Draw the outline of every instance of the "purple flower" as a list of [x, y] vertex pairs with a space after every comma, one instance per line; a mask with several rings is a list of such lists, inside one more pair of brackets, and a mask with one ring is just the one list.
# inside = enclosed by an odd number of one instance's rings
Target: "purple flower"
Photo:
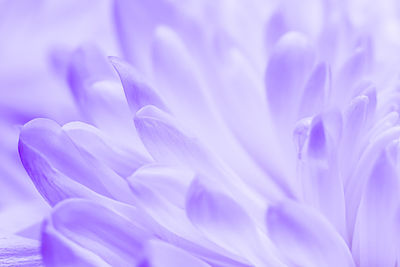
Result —
[[[299, 3], [252, 1], [140, 1], [117, 0], [104, 4], [105, 13], [113, 17], [106, 25], [115, 29], [100, 38], [119, 46], [103, 45], [100, 40], [77, 37], [78, 46], [47, 47], [54, 72], [45, 75], [68, 87], [75, 105], [59, 120], [50, 108], [42, 117], [31, 120], [21, 127], [18, 144], [18, 151], [22, 164], [37, 190], [52, 208], [40, 225], [27, 219], [31, 227], [0, 239], [0, 263], [21, 266], [192, 266], [316, 266], [397, 266], [400, 257], [399, 170], [399, 100], [397, 75], [399, 38], [400, 23], [394, 1], [385, 1], [388, 10], [356, 1], [342, 2], [310, 0]], [[99, 23], [99, 12], [89, 22]], [[38, 214], [46, 213], [46, 208], [38, 207]], [[46, 41], [52, 45], [66, 42]], [[39, 230], [39, 241], [33, 239]], [[60, 94], [51, 99], [60, 101]]]

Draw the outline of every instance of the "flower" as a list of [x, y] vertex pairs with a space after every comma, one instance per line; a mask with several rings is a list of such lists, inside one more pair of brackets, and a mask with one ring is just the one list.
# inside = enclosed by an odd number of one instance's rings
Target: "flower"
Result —
[[[157, 0], [143, 1], [117, 0], [112, 4], [121, 55], [108, 57], [95, 45], [86, 44], [73, 51], [66, 51], [64, 55], [67, 59], [57, 67], [64, 73], [79, 112], [79, 120], [61, 125], [48, 118], [33, 119], [21, 128], [18, 149], [21, 161], [37, 190], [53, 208], [41, 228], [40, 253], [45, 266], [351, 266], [397, 266], [399, 254], [399, 177], [398, 158], [400, 130], [398, 123], [397, 55], [392, 53], [400, 43], [393, 34], [400, 26], [396, 12], [373, 10], [367, 5], [312, 0], [299, 4], [228, 1], [188, 1], [184, 3]], [[38, 264], [37, 243], [27, 239], [27, 249], [17, 245], [11, 252], [17, 263]], [[24, 243], [14, 236], [7, 239]], [[395, 1], [386, 1], [393, 8]]]

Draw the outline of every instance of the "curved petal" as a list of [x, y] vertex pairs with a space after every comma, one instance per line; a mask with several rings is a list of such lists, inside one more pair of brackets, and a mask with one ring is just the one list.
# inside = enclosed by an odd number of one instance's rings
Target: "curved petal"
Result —
[[341, 106], [348, 104], [349, 99], [353, 96], [356, 84], [362, 80], [361, 79], [366, 72], [368, 68], [368, 59], [371, 55], [370, 54], [371, 52], [364, 48], [357, 48], [354, 52], [343, 64], [338, 72], [337, 77], [334, 78], [333, 89], [333, 103], [337, 104]]
[[329, 69], [326, 63], [320, 63], [315, 67], [306, 84], [304, 90], [299, 107], [298, 118], [302, 118], [315, 115], [322, 112], [324, 107], [325, 98], [329, 92], [330, 80]]
[[345, 220], [345, 210], [344, 191], [339, 166], [337, 160], [337, 154], [335, 146], [330, 133], [325, 125], [327, 124], [324, 115], [315, 116], [310, 125], [309, 135], [307, 139], [307, 149], [304, 157], [299, 162], [299, 167], [303, 189], [303, 199], [310, 205], [322, 213], [334, 226], [343, 237], [347, 238]]
[[[242, 180], [203, 144], [197, 139], [187, 135], [172, 117], [156, 108], [151, 106], [143, 107], [136, 115], [135, 120], [135, 125], [144, 144], [150, 153], [156, 161], [173, 165], [176, 164], [188, 167], [200, 174], [206, 174], [205, 177], [210, 177], [215, 183], [228, 188], [239, 195], [243, 196], [243, 200], [252, 199], [248, 204], [252, 207], [257, 206], [253, 203], [257, 203], [262, 206], [265, 205], [256, 199], [260, 196], [253, 193], [247, 184], [252, 184], [252, 177], [246, 177]], [[271, 181], [267, 181], [270, 186], [263, 185], [263, 189], [267, 190], [263, 196], [269, 200], [277, 199], [281, 198], [281, 192]]]
[[67, 197], [70, 197], [77, 193], [81, 196], [87, 194], [88, 188], [99, 194], [127, 202], [132, 202], [132, 196], [125, 180], [109, 168], [88, 154], [78, 148], [58, 124], [50, 120], [44, 119], [36, 119], [26, 124], [22, 129], [20, 134], [19, 145], [20, 158], [29, 175], [42, 194], [53, 204]]
[[298, 105], [304, 85], [313, 66], [314, 62], [314, 51], [307, 39], [303, 34], [295, 32], [289, 32], [282, 36], [276, 45], [269, 59], [265, 75], [265, 84], [269, 106], [272, 114], [279, 125], [284, 124], [293, 123], [298, 109]]
[[202, 267], [211, 267], [210, 265], [183, 250], [161, 241], [155, 240], [149, 240], [145, 246], [144, 258], [138, 266], [139, 267], [175, 267], [179, 266]]
[[184, 208], [185, 204], [185, 194], [191, 182], [194, 177], [194, 173], [177, 167], [154, 163], [156, 164], [152, 164], [146, 165], [140, 168], [130, 177], [128, 179], [131, 189], [134, 188], [145, 187], [152, 191], [157, 195], [163, 198], [163, 199], [180, 208]]
[[[355, 225], [353, 241], [353, 254], [359, 266], [396, 266], [398, 249], [396, 245], [397, 236], [395, 233], [399, 230], [396, 216], [400, 205], [400, 200], [399, 195], [400, 191], [398, 167], [398, 159], [392, 157], [397, 157], [399, 150], [398, 140], [385, 150], [381, 154], [375, 162], [365, 187], [358, 211]], [[389, 154], [389, 149], [394, 149], [395, 156]]]
[[371, 140], [369, 144], [365, 149], [355, 168], [355, 171], [348, 181], [345, 187], [346, 213], [346, 218], [348, 231], [351, 237], [352, 236], [356, 219], [357, 211], [362, 197], [363, 191], [367, 182], [372, 169], [377, 159], [388, 144], [400, 137], [400, 127], [394, 126], [381, 133], [375, 138]]
[[116, 57], [110, 57], [111, 62], [118, 73], [124, 89], [125, 95], [132, 113], [135, 114], [138, 110], [147, 105], [153, 105], [163, 110], [167, 111], [167, 108], [164, 104], [160, 97], [146, 82], [134, 68], [133, 66], [121, 59]]
[[2, 236], [0, 239], [0, 266], [9, 266], [32, 267], [37, 267], [42, 266], [42, 258], [40, 254], [40, 245], [38, 241], [17, 236]]
[[[149, 215], [159, 226], [154, 227], [154, 225], [147, 224], [145, 225], [161, 239], [186, 250], [192, 253], [203, 260], [222, 266], [233, 264], [240, 266], [245, 266], [244, 260], [236, 256], [217, 246], [205, 238], [190, 222], [186, 216], [184, 199], [187, 188], [193, 177], [193, 173], [170, 166], [156, 164], [147, 166], [141, 168], [127, 179], [135, 196], [137, 208]], [[133, 216], [132, 220], [137, 220]]]
[[82, 150], [88, 153], [100, 161], [103, 162], [121, 176], [125, 178], [132, 174], [135, 170], [151, 161], [149, 157], [139, 152], [126, 147], [122, 147], [117, 144], [107, 136], [94, 126], [80, 122], [71, 122], [62, 126], [62, 128], [75, 144]]
[[289, 265], [313, 267], [324, 266], [328, 267], [347, 266], [355, 266], [349, 249], [343, 239], [327, 221], [317, 213], [312, 210], [294, 202], [285, 202], [269, 208], [266, 219], [269, 235], [272, 240], [282, 252], [290, 263]]
[[205, 234], [207, 238], [224, 248], [245, 257], [251, 262], [256, 265], [276, 266], [280, 266], [281, 264], [272, 253], [270, 247], [263, 243], [255, 224], [246, 212], [231, 198], [221, 193], [209, 189], [202, 185], [199, 180], [195, 180], [192, 184], [187, 196], [186, 208], [187, 216], [198, 229]]
[[138, 262], [143, 243], [152, 236], [147, 230], [135, 224], [107, 208], [92, 201], [77, 199], [71, 199], [63, 202], [56, 206], [51, 215], [48, 222], [60, 235], [73, 242], [81, 247], [90, 251], [97, 255], [112, 266], [126, 266]]
[[65, 237], [55, 230], [53, 226], [49, 222], [45, 221], [43, 225], [41, 240], [41, 252], [45, 266], [64, 267], [72, 266], [85, 267], [110, 267], [110, 265], [94, 253], [78, 245]]

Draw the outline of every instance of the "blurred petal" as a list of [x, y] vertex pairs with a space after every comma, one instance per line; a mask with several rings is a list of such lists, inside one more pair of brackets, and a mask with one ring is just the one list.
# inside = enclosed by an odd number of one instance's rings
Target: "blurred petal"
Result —
[[7, 267], [17, 266], [24, 267], [36, 267], [43, 266], [42, 260], [39, 249], [40, 245], [38, 241], [17, 236], [0, 236], [0, 265]]
[[98, 81], [107, 79], [112, 77], [111, 68], [101, 50], [93, 45], [86, 45], [88, 46], [83, 46], [73, 52], [70, 58], [67, 75], [67, 80], [74, 96], [78, 100], [78, 104], [83, 104], [82, 102], [87, 85], [88, 86]]
[[112, 266], [125, 266], [130, 265], [138, 261], [143, 242], [151, 236], [146, 230], [126, 219], [109, 209], [101, 205], [94, 202], [85, 200], [72, 199], [63, 202], [56, 206], [51, 215], [48, 222], [59, 234], [83, 248], [93, 252], [106, 262]]
[[[198, 140], [185, 133], [185, 132], [172, 117], [152, 106], [146, 106], [137, 113], [135, 119], [135, 125], [144, 144], [150, 153], [156, 161], [173, 165], [175, 164], [188, 167], [201, 174], [206, 174], [205, 177], [211, 178], [214, 182], [232, 190], [231, 192], [236, 193], [242, 196], [244, 201], [250, 198], [254, 200], [248, 203], [251, 207], [255, 207], [257, 203], [263, 205], [257, 200], [258, 196], [250, 191], [249, 187], [227, 166], [217, 157], [203, 144]], [[280, 198], [280, 190], [272, 185], [266, 190], [270, 190], [264, 196], [268, 199]], [[252, 177], [244, 177], [248, 180]]]
[[351, 237], [352, 235], [356, 219], [357, 212], [362, 196], [363, 192], [373, 167], [376, 161], [380, 156], [385, 147], [393, 141], [400, 137], [400, 127], [396, 126], [386, 130], [370, 141], [369, 145], [368, 145], [358, 161], [353, 174], [348, 181], [345, 188], [346, 208], [346, 217], [348, 229]]
[[293, 202], [286, 202], [269, 208], [266, 218], [269, 235], [273, 241], [286, 257], [290, 263], [289, 265], [299, 266], [316, 267], [324, 266], [328, 267], [347, 266], [355, 266], [349, 250], [343, 239], [327, 221], [317, 213], [305, 207]]
[[[400, 202], [399, 195], [400, 191], [399, 182], [399, 176], [397, 170], [398, 159], [391, 158], [388, 148], [379, 156], [374, 165], [366, 185], [358, 211], [354, 233], [353, 244], [353, 254], [358, 265], [362, 267], [367, 266], [395, 266], [397, 258], [396, 235], [398, 228], [396, 218]], [[396, 158], [399, 152], [399, 147], [398, 142], [392, 144]]]
[[340, 105], [347, 104], [347, 103], [352, 95], [356, 85], [361, 79], [367, 70], [368, 66], [368, 62], [367, 58], [370, 57], [370, 51], [363, 48], [359, 48], [354, 51], [352, 56], [348, 58], [339, 71], [336, 78], [334, 79], [333, 102]]
[[306, 84], [302, 97], [298, 116], [301, 118], [314, 115], [319, 113], [323, 111], [325, 99], [329, 92], [330, 80], [329, 74], [329, 69], [326, 63], [320, 63], [315, 67]]
[[268, 62], [265, 77], [265, 83], [268, 101], [272, 114], [279, 125], [283, 123], [287, 125], [293, 122], [295, 114], [297, 111], [302, 89], [314, 63], [314, 52], [311, 45], [303, 34], [295, 32], [289, 32], [282, 36], [276, 45]]
[[300, 165], [303, 170], [302, 179], [304, 200], [309, 204], [321, 212], [332, 224], [343, 237], [347, 238], [345, 222], [345, 208], [343, 184], [340, 175], [339, 167], [336, 159], [337, 155], [330, 134], [324, 126], [324, 117], [318, 116], [313, 119], [311, 124], [306, 155]]
[[[153, 164], [146, 165], [137, 170], [132, 176], [127, 179], [132, 189], [141, 187], [145, 187], [154, 192], [155, 194], [174, 205], [180, 208], [184, 208], [185, 204], [185, 194], [194, 176], [193, 172], [173, 166], [164, 165], [155, 163]], [[138, 192], [139, 194], [145, 192]]]
[[353, 168], [354, 164], [355, 164], [354, 160], [358, 160], [360, 151], [360, 146], [362, 142], [353, 142], [358, 139], [361, 141], [363, 132], [362, 131], [365, 126], [367, 119], [369, 102], [369, 98], [366, 96], [359, 96], [352, 100], [350, 105], [346, 111], [345, 117], [343, 137], [341, 143], [341, 160], [342, 172], [345, 183]]
[[145, 247], [144, 258], [138, 267], [175, 267], [179, 266], [202, 267], [210, 267], [210, 265], [197, 258], [183, 250], [166, 243], [159, 241], [155, 240], [151, 240], [147, 242]]
[[270, 248], [261, 242], [258, 231], [254, 223], [247, 213], [231, 198], [221, 193], [212, 191], [203, 186], [197, 179], [192, 184], [187, 196], [186, 211], [188, 216], [191, 221], [208, 239], [225, 248], [245, 257], [255, 265], [280, 266], [281, 264], [269, 250]]
[[[222, 249], [202, 236], [187, 218], [184, 208], [185, 202], [184, 198], [188, 187], [193, 178], [193, 173], [171, 166], [156, 164], [142, 167], [127, 179], [135, 196], [136, 204], [141, 211], [149, 215], [158, 225], [149, 226], [148, 222], [145, 226], [150, 229], [161, 239], [186, 250], [203, 259], [218, 266], [223, 266], [231, 264], [245, 267], [244, 260]], [[134, 216], [132, 220], [137, 220]]]
[[82, 247], [65, 237], [56, 230], [54, 228], [48, 221], [45, 221], [43, 225], [41, 241], [41, 252], [45, 266], [64, 267], [72, 266], [87, 267], [109, 267], [111, 266], [97, 255], [89, 250]]

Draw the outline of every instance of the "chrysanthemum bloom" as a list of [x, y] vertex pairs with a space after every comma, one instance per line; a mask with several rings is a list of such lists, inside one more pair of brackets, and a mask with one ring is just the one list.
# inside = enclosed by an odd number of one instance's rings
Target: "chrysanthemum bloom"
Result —
[[23, 248], [24, 241], [9, 236], [15, 246], [0, 255], [20, 263], [51, 266], [367, 266], [397, 266], [399, 255], [399, 139], [398, 112], [400, 96], [397, 87], [397, 56], [391, 53], [399, 42], [390, 36], [400, 30], [396, 15], [377, 11], [378, 18], [366, 12], [371, 24], [349, 4], [326, 1], [308, 1], [308, 7], [250, 1], [190, 1], [178, 4], [173, 1], [130, 1], [118, 0], [113, 10], [123, 57], [107, 57], [94, 46], [86, 45], [68, 55], [66, 78], [83, 120], [60, 125], [51, 119], [39, 118], [29, 122], [21, 128], [18, 149], [22, 163], [39, 192], [53, 208], [41, 227], [40, 255], [33, 240]]

